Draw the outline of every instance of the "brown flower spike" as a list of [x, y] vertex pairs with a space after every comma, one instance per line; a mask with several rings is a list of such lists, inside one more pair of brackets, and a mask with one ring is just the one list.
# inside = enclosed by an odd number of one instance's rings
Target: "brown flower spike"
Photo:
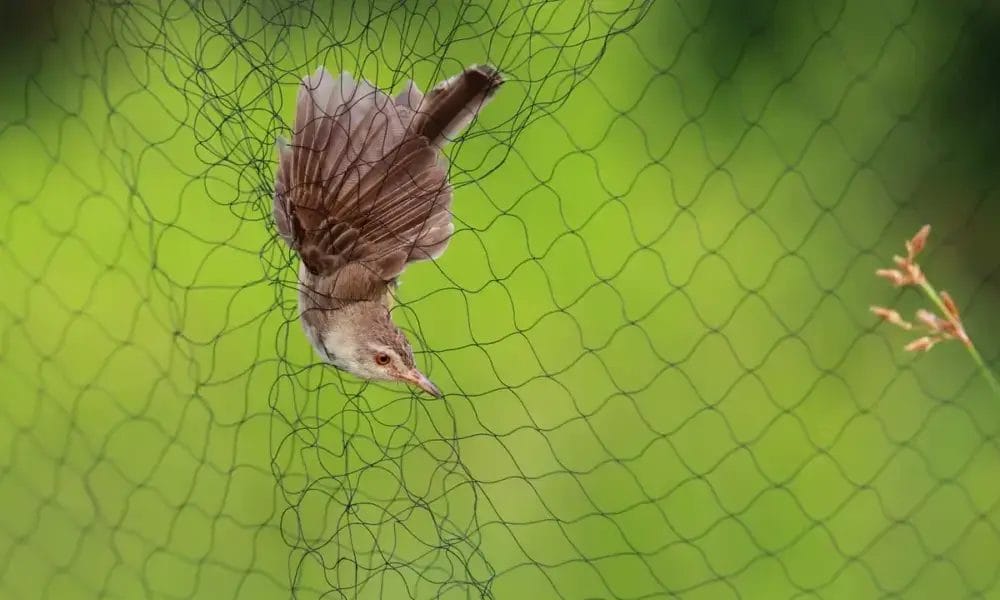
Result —
[[[972, 343], [963, 326], [957, 306], [949, 294], [944, 291], [937, 294], [928, 282], [916, 259], [925, 247], [930, 233], [930, 225], [924, 225], [913, 237], [905, 242], [906, 257], [894, 256], [895, 269], [878, 269], [875, 275], [889, 280], [895, 287], [910, 286], [920, 287], [934, 300], [938, 301], [942, 314], [938, 314], [926, 309], [919, 309], [915, 316], [917, 322], [926, 330], [927, 334], [907, 344], [904, 350], [912, 352], [926, 352], [942, 341], [956, 339], [972, 349]], [[914, 325], [901, 317], [897, 311], [873, 305], [870, 310], [882, 320], [910, 331]]]
[[925, 225], [909, 240], [905, 242], [907, 257], [893, 256], [897, 269], [880, 269], [876, 271], [876, 275], [887, 279], [897, 287], [909, 285], [921, 285], [927, 281], [915, 259], [925, 247], [930, 231], [930, 225]]
[[[895, 268], [877, 270], [876, 275], [886, 279], [896, 286], [913, 286], [919, 288], [932, 302], [937, 312], [923, 308], [916, 311], [915, 321], [926, 333], [908, 344], [903, 348], [909, 352], [926, 352], [939, 343], [949, 340], [959, 340], [965, 347], [998, 398], [1000, 398], [1000, 381], [984, 360], [966, 332], [956, 303], [946, 291], [938, 292], [927, 279], [916, 260], [925, 247], [930, 233], [930, 225], [925, 225], [910, 239], [905, 242], [907, 257], [894, 256]], [[914, 324], [903, 319], [897, 311], [885, 307], [873, 306], [869, 309], [882, 320], [907, 330], [913, 329]]]

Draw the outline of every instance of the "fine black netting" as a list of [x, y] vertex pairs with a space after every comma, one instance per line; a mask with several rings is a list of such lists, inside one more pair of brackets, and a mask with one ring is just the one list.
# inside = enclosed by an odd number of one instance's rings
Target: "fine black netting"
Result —
[[[894, 292], [872, 275], [924, 221], [935, 226], [923, 266], [963, 307], [965, 324], [989, 363], [997, 362], [998, 280], [995, 72], [1000, 13], [993, 2], [588, 1], [118, 2], [67, 0], [4, 9], [0, 106], [0, 598], [351, 598], [937, 598], [995, 596], [1000, 575], [1000, 405], [957, 343], [916, 358], [901, 351], [906, 334], [875, 325], [867, 306], [922, 307], [918, 294]], [[406, 271], [394, 315], [414, 342], [418, 364], [447, 395], [438, 401], [397, 385], [364, 383], [320, 364], [297, 322], [296, 258], [277, 236], [271, 216], [277, 136], [288, 136], [298, 82], [322, 64], [396, 92], [411, 77], [424, 89], [479, 61], [497, 65], [509, 81], [465, 135], [447, 148], [457, 230], [444, 257]]]

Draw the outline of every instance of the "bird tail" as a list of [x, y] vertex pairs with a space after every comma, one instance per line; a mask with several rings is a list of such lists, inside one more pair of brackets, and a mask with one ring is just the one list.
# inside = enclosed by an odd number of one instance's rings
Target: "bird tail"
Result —
[[460, 73], [438, 84], [424, 97], [412, 82], [396, 99], [397, 105], [406, 106], [415, 112], [410, 125], [410, 133], [425, 137], [433, 145], [440, 148], [463, 130], [492, 98], [504, 80], [498, 70], [488, 65], [473, 65]]

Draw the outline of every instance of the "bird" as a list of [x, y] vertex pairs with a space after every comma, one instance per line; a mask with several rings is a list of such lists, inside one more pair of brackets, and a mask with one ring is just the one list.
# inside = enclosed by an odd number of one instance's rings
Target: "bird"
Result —
[[395, 381], [412, 385], [439, 399], [443, 392], [416, 366], [410, 341], [393, 321], [390, 312], [401, 274], [410, 263], [436, 259], [445, 251], [454, 230], [451, 211], [452, 194], [443, 148], [471, 123], [504, 82], [503, 74], [490, 64], [473, 65], [434, 86], [425, 96], [411, 79], [395, 97], [344, 71], [336, 78], [322, 66], [299, 82], [291, 139], [276, 139], [278, 159], [274, 185], [273, 218], [278, 234], [298, 256], [298, 296], [300, 321], [306, 336], [320, 359], [365, 381]]

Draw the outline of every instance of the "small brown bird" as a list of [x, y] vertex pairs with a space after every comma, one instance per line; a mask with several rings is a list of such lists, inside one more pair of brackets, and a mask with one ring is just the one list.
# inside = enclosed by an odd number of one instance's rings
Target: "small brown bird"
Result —
[[434, 87], [425, 97], [412, 81], [394, 98], [345, 72], [336, 78], [323, 68], [304, 78], [299, 89], [291, 144], [278, 139], [279, 162], [274, 194], [274, 217], [279, 234], [299, 256], [299, 303], [304, 331], [320, 356], [330, 364], [366, 380], [390, 380], [410, 383], [439, 398], [441, 392], [415, 365], [410, 343], [389, 317], [398, 278], [410, 262], [437, 258], [444, 252], [453, 230], [450, 208], [452, 195], [441, 147], [464, 129], [504, 82], [497, 69], [476, 65]]

